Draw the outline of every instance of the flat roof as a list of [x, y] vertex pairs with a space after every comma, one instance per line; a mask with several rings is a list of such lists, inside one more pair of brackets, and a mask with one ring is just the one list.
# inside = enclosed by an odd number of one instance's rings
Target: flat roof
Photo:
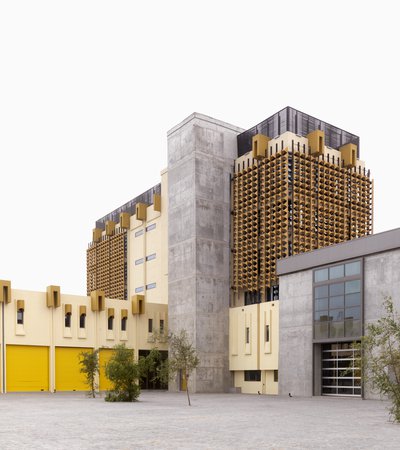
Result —
[[363, 237], [327, 247], [300, 254], [283, 259], [277, 261], [277, 272], [278, 276], [284, 275], [313, 268], [337, 262], [355, 258], [392, 250], [400, 248], [400, 228], [395, 229]]

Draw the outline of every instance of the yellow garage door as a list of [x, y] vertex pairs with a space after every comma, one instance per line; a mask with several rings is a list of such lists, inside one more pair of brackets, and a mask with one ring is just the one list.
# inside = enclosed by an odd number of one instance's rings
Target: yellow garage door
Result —
[[108, 390], [112, 389], [113, 386], [111, 382], [109, 381], [105, 375], [105, 365], [110, 359], [114, 351], [113, 349], [100, 349], [99, 354], [99, 366], [100, 370], [99, 375], [99, 389], [102, 390]]
[[32, 346], [6, 345], [6, 386], [8, 392], [25, 391], [49, 391], [49, 348], [44, 346]]
[[85, 382], [85, 375], [80, 372], [81, 364], [79, 363], [80, 359], [80, 353], [84, 351], [89, 351], [93, 349], [87, 348], [63, 347], [55, 347], [55, 387], [56, 391], [64, 391], [85, 390], [89, 389]]

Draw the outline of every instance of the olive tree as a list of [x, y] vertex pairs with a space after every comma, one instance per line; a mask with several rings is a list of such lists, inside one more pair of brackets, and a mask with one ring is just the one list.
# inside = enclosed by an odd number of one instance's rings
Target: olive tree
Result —
[[398, 313], [394, 308], [392, 298], [386, 297], [383, 304], [385, 311], [383, 317], [373, 323], [367, 324], [365, 336], [362, 337], [360, 346], [361, 350], [361, 360], [362, 374], [364, 382], [370, 385], [372, 389], [387, 397], [391, 403], [390, 414], [395, 422], [400, 422], [400, 317]]
[[95, 350], [84, 351], [79, 354], [80, 359], [79, 362], [82, 367], [80, 369], [80, 373], [83, 373], [85, 376], [85, 382], [88, 386], [90, 390], [89, 395], [90, 397], [95, 398], [95, 393], [99, 386], [96, 383], [96, 379], [99, 372], [99, 350], [97, 349]]
[[112, 402], [131, 402], [136, 401], [140, 394], [140, 389], [139, 382], [140, 372], [138, 363], [134, 359], [134, 351], [122, 344], [114, 346], [114, 353], [106, 365], [105, 370], [106, 377], [112, 382], [113, 387], [107, 394], [105, 400]]
[[197, 356], [195, 349], [189, 340], [186, 330], [182, 330], [177, 334], [171, 333], [168, 338], [169, 344], [169, 355], [165, 365], [161, 369], [169, 379], [181, 372], [184, 374], [186, 381], [186, 390], [189, 406], [191, 406], [189, 391], [189, 379], [192, 372], [199, 364], [199, 359]]

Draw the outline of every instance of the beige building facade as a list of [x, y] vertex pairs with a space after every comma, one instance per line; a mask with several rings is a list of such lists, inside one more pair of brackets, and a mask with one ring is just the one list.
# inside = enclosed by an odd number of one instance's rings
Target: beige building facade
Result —
[[[38, 292], [13, 289], [10, 282], [0, 281], [3, 291], [0, 300], [0, 376], [1, 392], [26, 391], [62, 391], [87, 390], [84, 379], [80, 372], [79, 355], [82, 351], [99, 349], [101, 370], [98, 382], [100, 390], [107, 390], [110, 386], [104, 374], [104, 365], [108, 360], [115, 345], [122, 344], [133, 349], [137, 359], [141, 350], [150, 350], [154, 345], [152, 334], [148, 332], [148, 322], [158, 323], [167, 316], [167, 305], [148, 303], [142, 311], [137, 312], [135, 303], [106, 298], [102, 291], [94, 291], [90, 297], [63, 294], [58, 286], [49, 286], [45, 292]], [[159, 350], [166, 350], [166, 343], [158, 343]]]

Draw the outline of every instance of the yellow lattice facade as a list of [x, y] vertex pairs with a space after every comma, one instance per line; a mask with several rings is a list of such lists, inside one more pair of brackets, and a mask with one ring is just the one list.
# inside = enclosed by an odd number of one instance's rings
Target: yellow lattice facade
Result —
[[87, 295], [96, 290], [101, 290], [105, 292], [106, 297], [118, 299], [127, 299], [126, 253], [127, 245], [127, 234], [124, 229], [118, 228], [112, 236], [105, 236], [98, 242], [92, 242], [87, 251]]
[[233, 288], [235, 292], [243, 290], [253, 292], [259, 291], [264, 299], [269, 289], [278, 283], [276, 272], [276, 261], [282, 258], [356, 238], [372, 233], [372, 207], [373, 183], [362, 164], [345, 166], [344, 160], [336, 156], [339, 152], [331, 149], [331, 156], [325, 151], [314, 153], [309, 149], [297, 150], [293, 139], [291, 149], [286, 146], [277, 152], [272, 144], [269, 151], [264, 158], [253, 159], [251, 154], [241, 158], [235, 166], [235, 171], [232, 182], [232, 198], [233, 218], [232, 231], [233, 255], [232, 272]]

